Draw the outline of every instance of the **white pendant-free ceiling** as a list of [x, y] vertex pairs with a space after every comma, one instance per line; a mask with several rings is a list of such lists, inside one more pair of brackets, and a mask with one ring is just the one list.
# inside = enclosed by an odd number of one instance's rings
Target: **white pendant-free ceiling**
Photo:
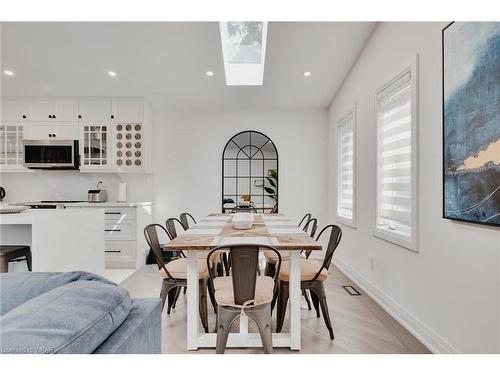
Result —
[[[225, 80], [219, 22], [1, 22], [0, 76], [1, 96], [144, 96], [154, 107], [247, 109], [262, 108], [327, 108], [376, 25], [371, 22], [269, 22], [265, 53], [264, 85], [258, 86], [227, 86]], [[9, 77], [2, 70], [10, 70], [15, 74]], [[303, 75], [306, 70], [312, 73], [308, 78]], [[116, 77], [109, 76], [108, 71], [116, 72]]]
[[231, 86], [258, 86], [263, 84], [264, 67], [265, 59], [267, 32], [267, 22], [253, 21], [248, 22], [220, 22], [220, 31], [226, 81], [226, 85]]

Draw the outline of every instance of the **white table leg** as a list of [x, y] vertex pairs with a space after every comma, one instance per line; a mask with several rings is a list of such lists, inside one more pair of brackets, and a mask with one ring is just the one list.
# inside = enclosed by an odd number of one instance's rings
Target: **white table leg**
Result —
[[198, 337], [199, 333], [198, 322], [199, 297], [198, 282], [199, 282], [198, 275], [198, 252], [194, 250], [186, 251], [187, 255], [187, 329], [187, 350], [198, 350]]
[[301, 299], [300, 276], [300, 251], [290, 251], [290, 260], [289, 283], [290, 319], [290, 348], [293, 350], [301, 350], [301, 308], [300, 303]]

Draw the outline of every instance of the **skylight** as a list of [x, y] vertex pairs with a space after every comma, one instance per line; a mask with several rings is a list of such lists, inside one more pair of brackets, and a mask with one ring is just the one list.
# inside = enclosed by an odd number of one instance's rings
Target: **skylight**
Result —
[[250, 22], [221, 22], [220, 26], [221, 42], [222, 46], [226, 81], [226, 85], [263, 85], [263, 80], [267, 30], [267, 22], [252, 21]]

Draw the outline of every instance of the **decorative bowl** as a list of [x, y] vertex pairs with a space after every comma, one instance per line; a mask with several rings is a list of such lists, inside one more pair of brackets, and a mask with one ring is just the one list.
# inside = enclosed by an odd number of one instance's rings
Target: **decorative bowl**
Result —
[[252, 228], [254, 222], [254, 218], [252, 213], [235, 213], [232, 218], [232, 224], [233, 228], [243, 230]]

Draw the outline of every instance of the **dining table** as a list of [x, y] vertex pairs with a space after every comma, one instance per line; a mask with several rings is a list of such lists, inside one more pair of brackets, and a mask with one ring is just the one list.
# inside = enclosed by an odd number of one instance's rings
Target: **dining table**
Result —
[[[182, 251], [187, 256], [187, 350], [195, 350], [202, 348], [216, 348], [216, 333], [209, 333], [201, 332], [199, 327], [198, 306], [198, 258], [215, 247], [242, 244], [269, 245], [276, 249], [290, 252], [289, 291], [289, 327], [288, 332], [272, 333], [272, 342], [274, 347], [285, 347], [295, 350], [301, 350], [301, 299], [300, 274], [300, 252], [309, 250], [322, 251], [322, 246], [283, 214], [253, 214], [254, 222], [250, 229], [235, 229], [232, 224], [233, 214], [220, 214], [210, 214], [191, 227], [163, 246], [168, 250]], [[248, 331], [248, 317], [243, 314], [240, 318], [239, 332], [230, 333], [226, 347], [262, 347], [260, 334]]]

